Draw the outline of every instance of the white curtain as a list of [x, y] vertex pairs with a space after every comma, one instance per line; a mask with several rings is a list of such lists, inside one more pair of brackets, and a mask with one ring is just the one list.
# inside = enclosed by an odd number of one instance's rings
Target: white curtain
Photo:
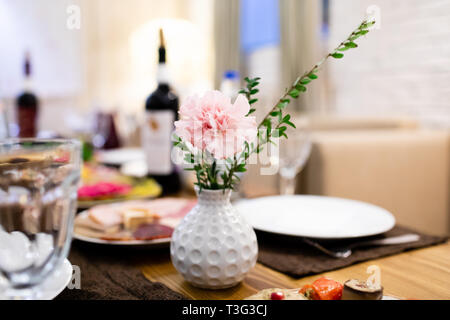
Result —
[[219, 88], [223, 72], [229, 69], [240, 70], [240, 34], [239, 30], [240, 26], [239, 22], [240, 14], [240, 0], [215, 0], [214, 5], [214, 36], [215, 58], [215, 75], [214, 79], [215, 87]]
[[[321, 17], [321, 1], [317, 0], [280, 0], [280, 21], [281, 43], [281, 55], [282, 77], [283, 87], [289, 87], [295, 79], [309, 69], [317, 62], [321, 59], [325, 51], [320, 39]], [[314, 81], [308, 86], [307, 94], [303, 94], [289, 107], [299, 111], [317, 112], [324, 108], [324, 101], [326, 86], [326, 70], [322, 70], [319, 75], [319, 79]]]

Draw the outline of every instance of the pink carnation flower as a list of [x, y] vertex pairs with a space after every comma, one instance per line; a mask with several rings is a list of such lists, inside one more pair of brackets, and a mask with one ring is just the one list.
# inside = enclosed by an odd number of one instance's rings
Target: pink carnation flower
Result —
[[216, 159], [225, 159], [233, 156], [237, 153], [243, 151], [244, 142], [253, 142], [257, 134], [257, 126], [255, 117], [251, 116], [246, 116], [250, 110], [250, 106], [245, 96], [239, 95], [233, 105], [229, 98], [219, 91], [207, 91], [202, 98], [196, 95], [189, 97], [181, 107], [179, 112], [181, 120], [175, 122], [176, 134], [184, 140], [189, 142], [195, 147], [201, 150], [210, 152]]

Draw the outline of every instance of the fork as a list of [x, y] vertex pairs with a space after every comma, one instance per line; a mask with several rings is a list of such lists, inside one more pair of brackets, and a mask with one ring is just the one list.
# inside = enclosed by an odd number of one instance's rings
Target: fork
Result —
[[353, 253], [352, 250], [353, 249], [361, 247], [376, 246], [392, 245], [406, 243], [414, 242], [419, 240], [420, 236], [416, 234], [404, 234], [406, 235], [385, 238], [354, 243], [344, 247], [332, 249], [326, 248], [321, 244], [316, 241], [307, 238], [303, 238], [304, 242], [314, 247], [324, 253], [332, 257], [337, 258], [347, 258]]

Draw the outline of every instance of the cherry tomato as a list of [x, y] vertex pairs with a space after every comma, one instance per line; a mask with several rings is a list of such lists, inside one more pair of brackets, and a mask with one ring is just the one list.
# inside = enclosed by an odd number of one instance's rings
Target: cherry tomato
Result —
[[343, 286], [342, 284], [333, 280], [323, 277], [313, 282], [312, 287], [317, 296], [319, 300], [339, 300], [342, 298]]
[[285, 297], [283, 293], [281, 292], [273, 292], [271, 295], [271, 300], [283, 300]]
[[304, 285], [299, 291], [299, 293], [304, 295], [307, 298], [311, 300], [319, 300], [319, 298], [315, 291], [313, 286], [310, 284], [306, 284], [308, 285]]

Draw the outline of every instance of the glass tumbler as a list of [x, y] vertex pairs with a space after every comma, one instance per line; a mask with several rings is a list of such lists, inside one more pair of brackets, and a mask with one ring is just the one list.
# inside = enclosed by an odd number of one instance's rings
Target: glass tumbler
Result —
[[81, 144], [75, 140], [12, 139], [0, 142], [0, 294], [4, 297], [15, 299], [39, 299], [39, 285], [60, 266], [68, 254], [73, 232], [73, 222], [76, 209], [77, 189], [80, 178], [81, 154]]

